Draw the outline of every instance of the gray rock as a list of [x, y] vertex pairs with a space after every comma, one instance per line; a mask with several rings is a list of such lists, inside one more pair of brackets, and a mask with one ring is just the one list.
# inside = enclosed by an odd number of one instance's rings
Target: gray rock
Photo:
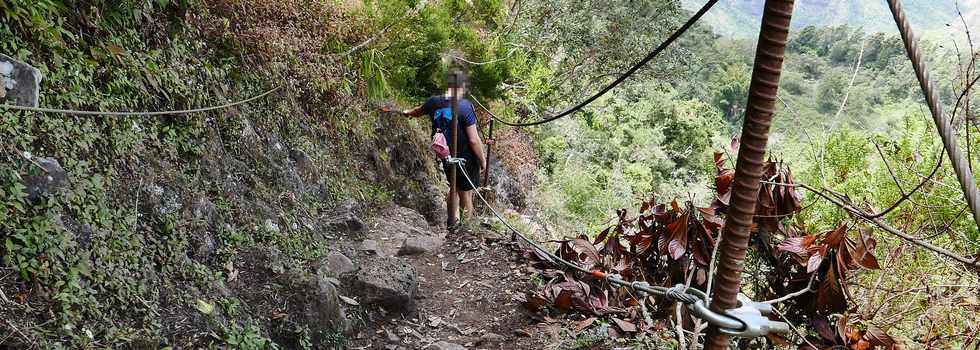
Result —
[[358, 273], [348, 276], [348, 284], [353, 294], [357, 295], [362, 304], [377, 305], [395, 313], [408, 314], [415, 313], [415, 297], [417, 290], [417, 274], [415, 268], [404, 259], [393, 257], [374, 256], [369, 259], [363, 259], [359, 262], [361, 267]]
[[457, 344], [451, 343], [444, 341], [440, 341], [426, 347], [425, 350], [465, 350], [465, 347]]
[[296, 167], [301, 173], [307, 176], [314, 176], [317, 172], [315, 165], [312, 160], [307, 153], [302, 150], [298, 149], [290, 149], [288, 154], [291, 161], [292, 160]]
[[191, 258], [200, 262], [210, 261], [217, 251], [217, 244], [213, 236], [210, 232], [203, 231], [194, 233], [190, 236], [191, 253]]
[[494, 333], [487, 333], [479, 338], [478, 343], [482, 345], [492, 345], [501, 343], [506, 340], [504, 336]]
[[405, 239], [398, 253], [399, 256], [410, 255], [415, 255], [436, 252], [443, 244], [443, 239], [436, 236], [418, 236], [416, 237], [409, 237]]
[[339, 332], [347, 334], [352, 334], [351, 323], [347, 318], [343, 304], [339, 298], [339, 294], [334, 284], [329, 281], [327, 277], [319, 274], [314, 275], [295, 271], [291, 271], [280, 278], [291, 292], [288, 297], [289, 316], [291, 320], [299, 324], [309, 327], [314, 343], [326, 341], [328, 337]]
[[381, 250], [379, 244], [374, 240], [364, 240], [358, 248], [358, 250], [368, 252], [374, 254], [380, 254]]
[[37, 165], [31, 169], [32, 174], [24, 179], [26, 188], [27, 200], [33, 202], [42, 196], [55, 194], [68, 185], [68, 180], [67, 173], [57, 160], [51, 158], [35, 157], [31, 160]]
[[385, 329], [386, 336], [388, 341], [391, 343], [399, 343], [401, 342], [401, 338], [393, 332], [391, 330]]
[[204, 224], [209, 230], [217, 230], [219, 227], [219, 220], [217, 208], [215, 204], [205, 197], [198, 198], [188, 205], [192, 219], [197, 222]]
[[325, 258], [321, 260], [317, 273], [321, 275], [334, 278], [338, 278], [349, 273], [354, 272], [358, 269], [351, 260], [345, 255], [339, 252], [330, 252]]
[[0, 54], [0, 102], [11, 103], [16, 105], [32, 107], [38, 107], [40, 84], [43, 78], [39, 70], [23, 62], [18, 61], [6, 55]]
[[363, 230], [364, 226], [364, 222], [353, 212], [353, 201], [346, 201], [323, 215], [323, 223], [327, 229], [350, 232], [355, 232]]

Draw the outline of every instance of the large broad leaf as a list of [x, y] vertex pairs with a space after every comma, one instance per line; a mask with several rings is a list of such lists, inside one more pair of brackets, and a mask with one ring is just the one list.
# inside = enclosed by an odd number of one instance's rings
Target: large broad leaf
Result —
[[868, 324], [866, 330], [865, 337], [871, 345], [875, 346], [879, 346], [883, 347], [887, 349], [891, 349], [895, 348], [897, 344], [896, 341], [883, 330], [876, 326]]
[[842, 224], [833, 230], [828, 232], [824, 238], [823, 243], [831, 247], [837, 248], [840, 247], [843, 241], [846, 236], [846, 231], [847, 227], [846, 224]]
[[816, 308], [820, 314], [827, 315], [834, 313], [840, 313], [846, 310], [846, 301], [843, 289], [840, 283], [839, 275], [836, 270], [836, 264], [831, 264], [831, 266], [822, 278], [817, 291]]
[[806, 237], [790, 237], [787, 238], [777, 246], [777, 250], [785, 251], [796, 255], [801, 257], [805, 257], [809, 255], [807, 251], [808, 249]]
[[670, 237], [667, 249], [672, 259], [677, 260], [686, 253], [688, 240], [688, 213], [685, 212], [674, 222], [667, 226], [667, 229]]
[[858, 269], [860, 266], [868, 269], [880, 269], [880, 266], [876, 258], [873, 254], [873, 251], [876, 245], [876, 241], [871, 237], [866, 237], [862, 234], [855, 242], [847, 240], [846, 244], [847, 252], [851, 260], [847, 261], [849, 269]]

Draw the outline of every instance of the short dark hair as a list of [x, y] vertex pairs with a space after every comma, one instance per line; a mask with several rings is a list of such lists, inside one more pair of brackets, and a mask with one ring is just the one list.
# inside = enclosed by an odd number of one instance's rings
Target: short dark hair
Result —
[[468, 85], [468, 78], [466, 74], [462, 69], [458, 68], [451, 68], [447, 74], [447, 80], [446, 78], [448, 88], [465, 87]]

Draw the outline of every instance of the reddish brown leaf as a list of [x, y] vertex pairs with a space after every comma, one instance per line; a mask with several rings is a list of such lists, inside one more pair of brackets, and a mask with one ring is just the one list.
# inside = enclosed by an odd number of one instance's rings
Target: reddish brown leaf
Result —
[[670, 239], [668, 245], [668, 252], [675, 261], [685, 254], [687, 249], [688, 235], [688, 213], [684, 213], [674, 222], [667, 226], [667, 229], [670, 235]]
[[597, 245], [604, 240], [605, 240], [610, 231], [612, 227], [608, 227], [600, 233], [595, 239], [593, 242], [594, 245]]
[[785, 338], [779, 335], [775, 334], [769, 334], [765, 336], [767, 337], [772, 344], [779, 346], [787, 347], [791, 345], [791, 343]]
[[719, 195], [724, 194], [729, 192], [731, 188], [731, 185], [734, 179], [734, 171], [730, 170], [723, 170], [715, 177], [715, 181], [716, 191]]
[[876, 246], [876, 241], [871, 237], [863, 237], [863, 234], [857, 241], [857, 243], [848, 246], [849, 254], [853, 260], [852, 263], [857, 263], [853, 266], [849, 266], [849, 268], [855, 269], [859, 266], [862, 266], [868, 269], [881, 269], [876, 258], [873, 254], [874, 247]]
[[805, 241], [805, 237], [791, 237], [787, 238], [777, 246], [777, 250], [785, 251], [796, 255], [801, 257], [805, 257], [809, 255]]
[[819, 267], [823, 260], [823, 256], [819, 254], [814, 254], [809, 257], [807, 264], [807, 273], [812, 273], [816, 271], [820, 268]]
[[598, 319], [594, 317], [591, 317], [584, 320], [575, 323], [575, 333], [579, 333], [590, 326], [591, 325]]
[[828, 315], [832, 313], [840, 313], [846, 310], [846, 301], [835, 266], [835, 264], [831, 264], [831, 268], [829, 268], [818, 286], [816, 302], [817, 311], [824, 315]]
[[836, 332], [832, 328], [829, 321], [825, 318], [819, 317], [814, 319], [811, 323], [814, 329], [824, 340], [832, 342], [836, 339]]
[[846, 231], [847, 227], [846, 224], [842, 224], [833, 230], [828, 232], [823, 241], [823, 243], [831, 247], [837, 248], [840, 247], [843, 241], [846, 236]]
[[531, 311], [538, 311], [542, 310], [545, 306], [550, 304], [550, 302], [544, 298], [540, 296], [533, 294], [528, 294], [526, 297], [526, 301], [522, 304]]
[[883, 330], [880, 328], [870, 324], [868, 324], [867, 327], [866, 332], [864, 336], [872, 345], [885, 347], [887, 349], [891, 349], [896, 345], [896, 341]]
[[637, 332], [637, 328], [633, 323], [613, 317], [612, 319], [623, 332], [631, 333], [633, 332]]
[[856, 350], [866, 350], [870, 348], [871, 348], [872, 344], [869, 342], [863, 339], [859, 339], [858, 341], [851, 345], [851, 349]]
[[558, 308], [566, 311], [570, 309], [572, 305], [572, 296], [573, 292], [570, 290], [561, 290], [558, 294], [554, 301], [554, 305]]

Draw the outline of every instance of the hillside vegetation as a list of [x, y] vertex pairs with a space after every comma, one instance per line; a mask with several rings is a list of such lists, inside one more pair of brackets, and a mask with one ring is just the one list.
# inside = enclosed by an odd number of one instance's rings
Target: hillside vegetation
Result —
[[[794, 17], [792, 24], [793, 28], [800, 29], [811, 26], [818, 27], [831, 27], [845, 25], [862, 29], [867, 33], [883, 32], [888, 33], [895, 33], [896, 29], [885, 1], [865, 0], [801, 0], [795, 2], [795, 13], [800, 15]], [[920, 33], [939, 36], [947, 29], [945, 25], [960, 22], [957, 11], [957, 5], [970, 24], [974, 24], [977, 3], [970, 1], [939, 0], [911, 0], [902, 2], [912, 24]], [[722, 0], [705, 18], [707, 24], [718, 34], [726, 37], [744, 39], [753, 39], [758, 33], [764, 0], [741, 1], [735, 0]], [[704, 1], [694, 0], [683, 0], [684, 8], [694, 9], [702, 5]]]
[[[13, 1], [0, 1], [0, 51], [39, 68], [44, 77], [40, 103], [44, 106], [84, 110], [122, 111], [171, 110], [223, 104], [280, 88], [266, 98], [232, 109], [199, 114], [146, 117], [76, 116], [0, 111], [0, 202], [0, 253], [3, 257], [0, 288], [3, 292], [3, 348], [142, 348], [173, 347], [291, 348], [343, 344], [342, 327], [327, 334], [312, 333], [300, 314], [276, 319], [271, 311], [280, 300], [251, 292], [265, 282], [289, 290], [288, 282], [236, 280], [237, 271], [251, 264], [271, 264], [274, 271], [299, 271], [335, 248], [338, 231], [330, 219], [334, 211], [352, 203], [358, 212], [397, 202], [431, 215], [439, 215], [440, 195], [432, 165], [427, 162], [426, 125], [375, 113], [381, 99], [418, 98], [438, 89], [447, 68], [442, 59], [447, 52], [490, 60], [504, 49], [480, 36], [503, 18], [501, 4], [493, 1], [419, 3], [407, 1], [359, 2], [286, 1]], [[472, 71], [475, 90], [492, 92], [500, 80], [510, 77], [504, 62]], [[31, 179], [44, 176], [63, 167], [66, 180], [43, 188], [33, 188]], [[467, 27], [448, 25], [455, 21], [474, 24]], [[269, 263], [255, 256], [274, 256]], [[38, 167], [56, 161], [57, 167]]]

